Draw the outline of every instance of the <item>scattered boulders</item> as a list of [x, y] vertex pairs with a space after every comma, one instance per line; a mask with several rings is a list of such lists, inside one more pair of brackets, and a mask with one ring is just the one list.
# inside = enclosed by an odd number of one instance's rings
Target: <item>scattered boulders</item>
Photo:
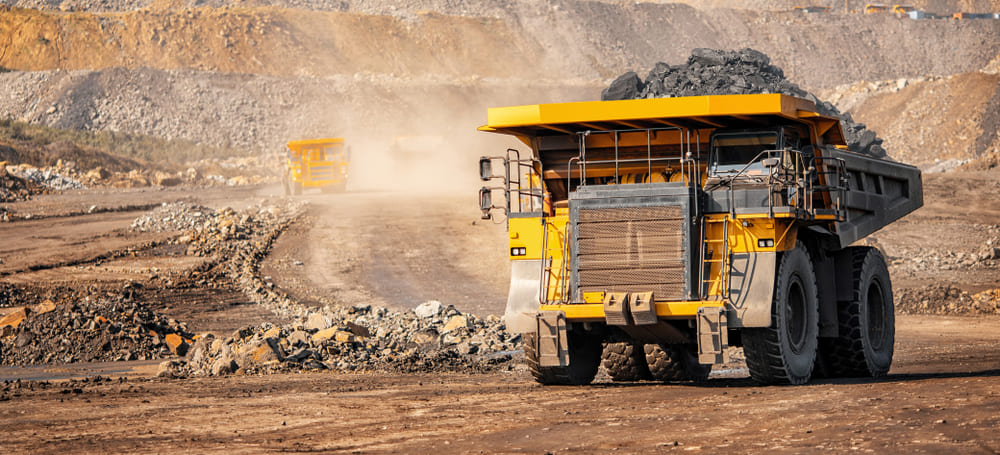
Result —
[[281, 325], [268, 323], [239, 329], [228, 336], [218, 337], [208, 333], [195, 336], [182, 323], [156, 315], [125, 294], [91, 295], [64, 305], [41, 304], [7, 336], [0, 339], [0, 358], [4, 364], [19, 365], [100, 360], [124, 360], [178, 357], [160, 365], [158, 377], [209, 376], [264, 373], [295, 370], [382, 371], [416, 372], [452, 370], [486, 370], [509, 364], [519, 346], [519, 336], [508, 333], [499, 317], [480, 318], [436, 301], [425, 302], [411, 311], [398, 312], [365, 304], [347, 307], [310, 308], [290, 299], [258, 276], [258, 265], [280, 233], [300, 214], [305, 203], [282, 198], [238, 211], [228, 208], [216, 210], [183, 202], [163, 205], [135, 220], [132, 229], [154, 231], [179, 230], [189, 254], [213, 258], [204, 266], [234, 282], [251, 300], [273, 311], [278, 318], [294, 322]]
[[[189, 350], [183, 366], [165, 365], [165, 377], [179, 371], [189, 371], [191, 375], [224, 375], [234, 373], [252, 374], [303, 369], [328, 369], [342, 371], [399, 371], [403, 372], [484, 369], [511, 359], [520, 339], [506, 332], [499, 318], [492, 316], [483, 319], [470, 314], [463, 314], [450, 306], [430, 316], [419, 316], [415, 311], [399, 312], [368, 306], [327, 308], [310, 313], [291, 325], [280, 327], [269, 324], [237, 330], [231, 336], [219, 339], [206, 334]], [[439, 306], [438, 305], [420, 305], [425, 308]]]
[[840, 118], [849, 147], [852, 151], [886, 158], [886, 151], [881, 147], [882, 141], [863, 124], [855, 123], [849, 113], [842, 113], [829, 102], [825, 102], [786, 79], [782, 69], [770, 64], [770, 58], [762, 52], [752, 49], [744, 49], [737, 51], [727, 51], [701, 48], [693, 51], [686, 64], [672, 65], [657, 63], [649, 72], [644, 82], [635, 72], [625, 73], [614, 80], [602, 93], [602, 100], [618, 100], [711, 95], [779, 93], [807, 99], [816, 103], [819, 113]]
[[125, 293], [104, 293], [61, 306], [46, 301], [35, 307], [35, 311], [25, 308], [25, 317], [0, 339], [0, 365], [26, 365], [50, 363], [71, 363], [81, 361], [108, 361], [154, 359], [175, 353], [183, 355], [180, 347], [194, 342], [192, 334], [188, 333], [185, 324], [158, 315]]

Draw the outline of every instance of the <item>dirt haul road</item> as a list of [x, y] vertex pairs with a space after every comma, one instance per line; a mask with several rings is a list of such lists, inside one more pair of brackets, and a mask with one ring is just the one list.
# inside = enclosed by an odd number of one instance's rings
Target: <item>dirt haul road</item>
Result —
[[312, 194], [303, 198], [311, 203], [307, 216], [283, 235], [262, 267], [262, 274], [273, 277], [276, 284], [301, 300], [317, 304], [344, 304], [369, 303], [401, 310], [410, 309], [431, 299], [481, 316], [503, 314], [509, 282], [509, 263], [506, 256], [507, 241], [504, 226], [481, 220], [473, 193], [418, 195], [400, 193], [358, 192], [332, 195]]
[[0, 384], [0, 420], [4, 429], [3, 445], [9, 452], [189, 452], [262, 453], [282, 451], [315, 451], [337, 453], [638, 453], [686, 452], [692, 450], [741, 453], [799, 453], [823, 450], [876, 453], [995, 453], [1000, 450], [1000, 380], [997, 321], [950, 317], [906, 316], [898, 318], [897, 359], [889, 378], [879, 381], [838, 380], [797, 387], [760, 387], [745, 379], [711, 378], [705, 386], [601, 383], [585, 387], [544, 387], [533, 384], [525, 371], [484, 375], [445, 374], [387, 375], [321, 373], [176, 380]]
[[[349, 374], [326, 372], [181, 379], [143, 379], [34, 382], [0, 382], [0, 424], [5, 452], [189, 452], [193, 451], [268, 452], [283, 450], [364, 453], [592, 453], [596, 452], [653, 453], [691, 449], [759, 453], [798, 453], [820, 449], [874, 452], [1000, 452], [1000, 355], [1000, 316], [982, 314], [969, 316], [898, 316], [894, 367], [883, 381], [819, 380], [802, 387], [757, 387], [741, 367], [715, 373], [706, 384], [615, 384], [603, 373], [588, 387], [542, 387], [533, 383], [523, 365], [491, 373]], [[368, 303], [403, 309], [432, 298], [478, 314], [502, 312], [507, 283], [504, 228], [479, 222], [474, 197], [380, 193], [303, 196], [310, 208], [279, 239], [259, 271], [291, 296], [314, 305]], [[110, 258], [100, 251], [122, 251], [122, 245], [159, 241], [159, 233], [128, 233], [126, 210], [181, 199], [214, 207], [250, 205], [275, 190], [220, 189], [167, 192], [95, 192], [86, 197], [59, 194], [36, 201], [51, 221], [34, 230], [22, 219], [0, 226], [6, 269], [0, 282], [83, 287], [109, 280], [143, 279], [149, 306], [187, 323], [192, 331], [225, 334], [239, 326], [275, 320], [231, 289], [205, 278], [179, 288], [149, 275], [179, 276], [198, 265], [195, 258], [169, 248], [136, 249], [147, 253]], [[956, 254], [973, 257], [998, 234], [1000, 192], [981, 192], [1000, 181], [995, 172], [927, 177], [927, 206], [877, 235], [904, 287], [972, 284], [975, 290], [1000, 286], [997, 260], [948, 262], [948, 272], [917, 265], [909, 256], [939, 255], [938, 245], [953, 247]], [[71, 265], [57, 266], [52, 250], [88, 247]], [[17, 215], [33, 214], [32, 205], [7, 205]], [[969, 214], [968, 200], [976, 200], [981, 209]], [[16, 369], [0, 371], [1, 377], [16, 377]]]

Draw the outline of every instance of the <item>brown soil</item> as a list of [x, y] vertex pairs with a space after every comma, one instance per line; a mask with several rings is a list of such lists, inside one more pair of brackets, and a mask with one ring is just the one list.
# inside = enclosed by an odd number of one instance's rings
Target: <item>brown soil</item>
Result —
[[751, 453], [798, 453], [824, 450], [887, 453], [991, 453], [1000, 450], [998, 402], [1000, 395], [997, 319], [909, 316], [897, 319], [897, 360], [888, 378], [878, 381], [843, 380], [820, 382], [800, 387], [760, 387], [745, 379], [711, 379], [705, 386], [601, 383], [585, 387], [544, 387], [534, 384], [526, 372], [483, 375], [445, 374], [386, 375], [301, 374], [162, 381], [91, 381], [0, 385], [0, 420], [5, 427], [4, 446], [15, 452], [68, 451], [79, 453], [168, 452], [214, 451], [252, 453], [284, 451], [316, 451], [334, 453], [648, 453], [700, 451]]

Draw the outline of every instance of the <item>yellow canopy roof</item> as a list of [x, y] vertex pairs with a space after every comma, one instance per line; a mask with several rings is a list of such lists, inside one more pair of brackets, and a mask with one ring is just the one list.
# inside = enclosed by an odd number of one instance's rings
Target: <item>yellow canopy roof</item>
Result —
[[478, 130], [527, 137], [576, 133], [591, 130], [612, 130], [674, 127], [689, 128], [729, 128], [773, 125], [776, 116], [791, 120], [815, 123], [826, 144], [845, 144], [839, 119], [818, 114], [814, 103], [808, 100], [780, 94], [753, 94], [749, 95], [720, 95], [612, 101], [596, 101], [516, 106], [492, 108], [488, 109], [488, 123]]
[[304, 147], [312, 146], [335, 145], [344, 143], [344, 138], [324, 138], [320, 139], [314, 139], [291, 141], [288, 142], [288, 148], [292, 150], [298, 150]]

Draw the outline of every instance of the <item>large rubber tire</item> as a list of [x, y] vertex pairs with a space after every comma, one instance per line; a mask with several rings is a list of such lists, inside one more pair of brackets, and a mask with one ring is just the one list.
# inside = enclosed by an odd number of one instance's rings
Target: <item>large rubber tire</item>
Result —
[[697, 345], [671, 344], [647, 344], [644, 349], [646, 360], [650, 373], [655, 380], [662, 381], [694, 381], [699, 382], [706, 381], [711, 371], [712, 366], [700, 364], [697, 358]]
[[620, 382], [646, 380], [653, 379], [646, 362], [646, 357], [643, 350], [643, 345], [635, 342], [611, 342], [604, 345], [602, 357], [604, 366], [607, 370], [613, 381]]
[[591, 383], [600, 366], [602, 350], [602, 341], [599, 337], [568, 331], [569, 365], [565, 367], [542, 367], [539, 363], [539, 356], [535, 350], [537, 333], [527, 333], [522, 336], [526, 362], [532, 375], [537, 382], [546, 385], [583, 385]]
[[810, 378], [816, 361], [818, 342], [818, 297], [814, 269], [808, 252], [800, 242], [795, 248], [783, 253], [778, 267], [771, 312], [771, 327], [744, 329], [742, 334], [746, 360], [752, 379], [765, 384], [787, 384], [798, 385], [806, 383]]
[[303, 190], [303, 186], [301, 182], [297, 182], [293, 181], [292, 184], [292, 192], [294, 196], [302, 195]]
[[820, 353], [826, 374], [831, 377], [881, 377], [887, 374], [891, 366], [894, 349], [894, 307], [891, 283], [885, 259], [878, 249], [869, 247], [851, 247], [852, 265], [852, 300], [838, 302], [838, 337], [820, 339]]

